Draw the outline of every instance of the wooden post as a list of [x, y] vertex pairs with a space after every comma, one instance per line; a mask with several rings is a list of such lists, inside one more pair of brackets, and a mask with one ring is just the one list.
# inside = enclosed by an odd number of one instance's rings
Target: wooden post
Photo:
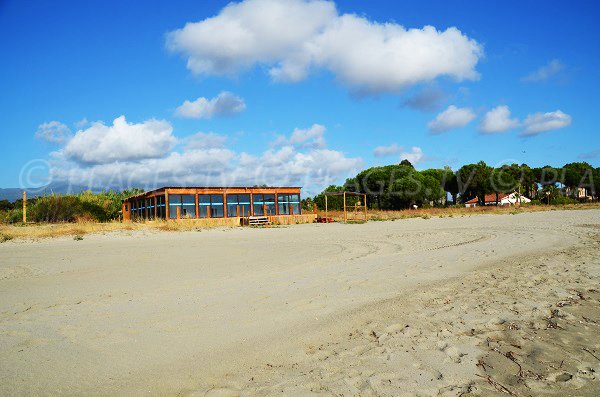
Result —
[[207, 208], [207, 218], [211, 218], [211, 205], [206, 206]]
[[343, 195], [343, 201], [344, 219], [344, 223], [347, 223], [347, 219], [346, 204], [346, 192], [344, 192]]
[[157, 201], [157, 196], [155, 196], [153, 197], [154, 203], [154, 220], [156, 220], [158, 216], [157, 203], [158, 199]]
[[314, 213], [317, 214], [317, 207], [316, 203], [313, 203]]
[[366, 194], [363, 195], [364, 199], [363, 198], [364, 210], [365, 220], [366, 222], [368, 218], [367, 217], [367, 198]]
[[240, 217], [240, 208], [239, 203], [236, 208], [236, 216], [239, 217]]
[[22, 216], [22, 220], [24, 224], [27, 222], [27, 195], [26, 191], [23, 191], [23, 207]]
[[195, 208], [196, 216], [194, 217], [198, 218], [200, 217], [199, 210], [199, 196], [197, 192], [195, 195]]
[[181, 219], [181, 208], [182, 207], [178, 206], [176, 208], [176, 219]]
[[165, 220], [167, 220], [167, 222], [170, 218], [169, 198], [168, 189], [165, 189]]
[[327, 195], [323, 196], [325, 197], [325, 222], [327, 222], [328, 216], [328, 202]]

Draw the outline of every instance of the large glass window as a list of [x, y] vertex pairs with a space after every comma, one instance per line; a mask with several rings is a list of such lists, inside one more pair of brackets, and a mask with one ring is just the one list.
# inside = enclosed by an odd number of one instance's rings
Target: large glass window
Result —
[[279, 214], [282, 215], [296, 214], [300, 214], [300, 196], [297, 194], [278, 194], [278, 204]]
[[195, 195], [191, 194], [193, 195], [181, 195], [182, 204], [182, 208], [183, 207], [181, 212], [182, 218], [195, 218], [196, 216], [196, 212]]
[[166, 215], [165, 198], [164, 194], [156, 197], [157, 214], [157, 218], [161, 219], [165, 219]]
[[143, 215], [145, 210], [144, 201], [145, 200], [140, 199], [138, 200], [137, 201], [137, 216], [139, 219], [143, 219]]
[[177, 208], [179, 208], [179, 213], [181, 218], [195, 218], [195, 195], [169, 195], [169, 218], [173, 219], [177, 219]]
[[211, 213], [211, 217], [215, 218], [219, 218], [224, 217], [223, 195], [210, 195], [211, 199], [211, 207], [210, 205]]
[[271, 215], [275, 215], [276, 211], [275, 210], [275, 198], [274, 194], [253, 194], [253, 203], [254, 215], [257, 216]]
[[300, 195], [298, 194], [291, 194], [290, 196], [289, 194], [290, 204], [292, 214], [296, 215], [300, 214], [301, 210]]
[[147, 199], [146, 200], [146, 218], [149, 219], [154, 219], [154, 207], [155, 209], [154, 202], [154, 197], [152, 197]]
[[206, 218], [208, 215], [208, 211], [210, 208], [210, 217], [219, 218], [224, 217], [224, 210], [223, 195], [199, 195], [199, 218]]
[[198, 198], [199, 204], [199, 217], [202, 218], [206, 218], [207, 216], [208, 208], [210, 207], [211, 203], [210, 199], [210, 195], [199, 195], [199, 200]]
[[137, 213], [136, 201], [134, 200], [133, 200], [129, 203], [131, 204], [130, 215], [131, 219], [134, 220], [136, 219]]
[[[249, 216], [251, 208], [250, 203], [250, 194], [227, 194], [227, 217], [245, 216]], [[239, 209], [239, 215], [238, 212], [238, 207]]]

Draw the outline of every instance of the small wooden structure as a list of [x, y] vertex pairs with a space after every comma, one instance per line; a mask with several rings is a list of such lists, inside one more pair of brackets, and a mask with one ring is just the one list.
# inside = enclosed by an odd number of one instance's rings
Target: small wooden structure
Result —
[[325, 203], [325, 219], [328, 219], [328, 196], [343, 196], [343, 205], [344, 219], [344, 223], [347, 223], [348, 219], [348, 215], [347, 196], [357, 196], [363, 198], [363, 202], [358, 201], [355, 205], [352, 206], [354, 210], [353, 213], [357, 214], [358, 212], [364, 213], [364, 221], [367, 221], [367, 201], [366, 194], [362, 193], [343, 191], [345, 192], [328, 192], [324, 193]]
[[271, 223], [268, 217], [266, 216], [249, 216], [248, 219], [248, 225], [253, 226], [261, 226], [270, 225]]

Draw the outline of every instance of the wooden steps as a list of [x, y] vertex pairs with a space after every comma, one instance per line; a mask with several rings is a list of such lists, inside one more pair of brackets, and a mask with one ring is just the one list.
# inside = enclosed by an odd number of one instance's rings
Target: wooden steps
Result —
[[251, 216], [249, 217], [248, 218], [248, 225], [253, 226], [257, 226], [270, 225], [271, 223], [268, 218], [267, 216]]

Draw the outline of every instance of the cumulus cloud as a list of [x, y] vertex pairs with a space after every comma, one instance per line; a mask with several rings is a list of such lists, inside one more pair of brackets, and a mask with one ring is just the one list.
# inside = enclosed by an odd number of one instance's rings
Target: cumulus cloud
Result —
[[566, 127], [570, 125], [572, 121], [571, 116], [557, 109], [556, 111], [543, 113], [540, 112], [533, 114], [527, 116], [523, 123], [524, 127], [525, 127], [521, 134], [523, 136], [534, 136], [541, 133]]
[[557, 74], [564, 69], [564, 66], [559, 60], [555, 59], [546, 64], [535, 71], [526, 76], [522, 78], [523, 81], [530, 82], [538, 82], [547, 80], [553, 76]]
[[428, 128], [432, 134], [439, 134], [452, 129], [460, 128], [465, 126], [475, 119], [476, 116], [472, 109], [468, 108], [459, 108], [451, 104], [447, 109], [437, 115], [436, 118], [428, 123]]
[[292, 146], [304, 148], [310, 148], [321, 149], [326, 147], [326, 142], [324, 136], [326, 129], [323, 125], [317, 124], [313, 124], [310, 128], [304, 129], [295, 128], [289, 137], [279, 135], [275, 141], [273, 146], [277, 147], [280, 146]]
[[208, 99], [204, 97], [200, 97], [194, 101], [185, 100], [183, 104], [176, 109], [176, 115], [186, 118], [207, 119], [217, 116], [230, 116], [241, 112], [246, 109], [245, 101], [241, 98], [229, 92], [224, 91], [212, 99]]
[[400, 158], [400, 160], [408, 160], [411, 164], [415, 165], [419, 163], [425, 159], [424, 153], [420, 147], [412, 147], [410, 152], [405, 152], [401, 153]]
[[387, 156], [394, 155], [401, 153], [404, 149], [403, 147], [398, 145], [394, 143], [388, 146], [380, 146], [376, 147], [373, 151], [374, 156], [379, 157], [383, 157]]
[[89, 122], [86, 117], [85, 117], [74, 123], [74, 124], [77, 129], [81, 129], [89, 125]]
[[54, 143], [61, 144], [71, 137], [71, 131], [68, 126], [60, 122], [56, 121], [50, 121], [39, 125], [35, 135], [37, 139], [43, 140]]
[[510, 119], [511, 113], [509, 107], [505, 105], [501, 105], [494, 108], [486, 113], [480, 123], [479, 128], [480, 132], [488, 134], [499, 133], [518, 127], [521, 124], [517, 118]]
[[289, 140], [290, 144], [295, 145], [299, 145], [305, 147], [319, 148], [320, 149], [325, 147], [326, 143], [324, 138], [324, 134], [326, 130], [324, 126], [317, 124], [313, 124], [310, 128], [306, 129], [294, 129]]
[[275, 81], [296, 82], [306, 78], [312, 69], [322, 68], [331, 71], [337, 79], [353, 91], [368, 93], [396, 92], [408, 86], [446, 76], [459, 80], [479, 78], [475, 66], [483, 54], [482, 46], [453, 27], [442, 31], [428, 25], [420, 29], [408, 29], [392, 22], [380, 23], [352, 14], [338, 14], [334, 2], [319, 0], [246, 0], [238, 3], [231, 3], [222, 9], [218, 15], [201, 21], [188, 23], [182, 28], [168, 33], [166, 42], [167, 48], [186, 57], [188, 70], [200, 75], [235, 75], [257, 64], [267, 66], [270, 75]]
[[[137, 186], [152, 188], [164, 185], [206, 185], [221, 186], [266, 184], [296, 185], [305, 187], [304, 194], [314, 194], [326, 186], [357, 172], [363, 164], [360, 158], [347, 157], [344, 153], [326, 147], [324, 137], [325, 127], [317, 124], [305, 129], [298, 128], [285, 137], [281, 146], [268, 148], [257, 155], [231, 150], [225, 146], [227, 137], [214, 133], [198, 133], [180, 140], [182, 145], [174, 146], [177, 140], [171, 133], [171, 127], [153, 119], [140, 124], [128, 124], [122, 116], [110, 126], [94, 122], [86, 131], [80, 131], [59, 150], [53, 153], [50, 163], [53, 180], [69, 182], [73, 184], [94, 187], [113, 187], [119, 189]], [[164, 149], [150, 154], [144, 143], [149, 141]], [[124, 152], [123, 145], [131, 146], [130, 151]], [[142, 155], [137, 151], [141, 146], [146, 149]]]
[[114, 120], [112, 125], [106, 125], [101, 122], [96, 122], [86, 129], [77, 131], [75, 135], [68, 141], [62, 150], [62, 154], [67, 158], [81, 163], [98, 164], [110, 163], [117, 161], [126, 161], [162, 157], [176, 144], [176, 139], [172, 134], [172, 127], [167, 121], [151, 119], [141, 123], [127, 123], [125, 116], [121, 116]]

